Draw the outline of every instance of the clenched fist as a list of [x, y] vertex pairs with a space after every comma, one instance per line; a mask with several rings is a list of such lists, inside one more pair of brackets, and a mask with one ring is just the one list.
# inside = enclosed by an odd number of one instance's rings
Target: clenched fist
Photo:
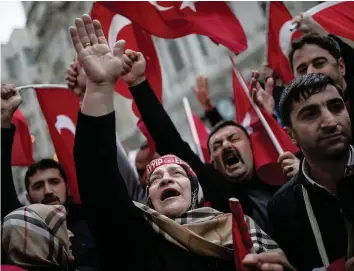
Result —
[[18, 108], [22, 101], [22, 99], [20, 95], [18, 90], [16, 89], [15, 85], [9, 84], [2, 84], [1, 87], [1, 127], [4, 128], [9, 128], [11, 125], [11, 121], [14, 113]]
[[132, 62], [132, 66], [131, 71], [127, 73], [122, 75], [121, 79], [130, 87], [136, 86], [145, 80], [146, 61], [142, 53], [133, 51], [134, 50], [127, 49], [125, 52], [126, 56], [128, 56]]
[[278, 159], [278, 163], [280, 164], [283, 171], [284, 176], [285, 176], [288, 178], [290, 178], [296, 175], [299, 170], [300, 165], [300, 161], [293, 153], [289, 152], [284, 152], [284, 153], [280, 155]]
[[[105, 38], [100, 22], [97, 20], [92, 21], [91, 17], [88, 15], [83, 15], [82, 17], [75, 20], [75, 27], [70, 27], [70, 32], [72, 41], [78, 56], [78, 60], [82, 65], [87, 77], [87, 86], [92, 85], [95, 91], [114, 91], [114, 86], [118, 78], [123, 74], [129, 73], [133, 62], [124, 53], [125, 41], [121, 40], [117, 42], [112, 50], [109, 47]], [[110, 86], [103, 88], [94, 86]]]
[[76, 60], [71, 63], [71, 64], [67, 71], [67, 75], [66, 78], [68, 86], [80, 99], [81, 102], [83, 98], [86, 90], [87, 77], [86, 74], [84, 70], [80, 65], [77, 60]]

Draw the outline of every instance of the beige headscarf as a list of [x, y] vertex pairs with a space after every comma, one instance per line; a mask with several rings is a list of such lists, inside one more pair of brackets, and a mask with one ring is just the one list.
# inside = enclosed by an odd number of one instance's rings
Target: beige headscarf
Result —
[[69, 248], [70, 244], [66, 221], [66, 210], [64, 206], [58, 205], [52, 205], [35, 204], [23, 207], [12, 212], [5, 217], [2, 226], [2, 246], [8, 257], [8, 260], [13, 264], [24, 267], [40, 267], [66, 265], [70, 257]]

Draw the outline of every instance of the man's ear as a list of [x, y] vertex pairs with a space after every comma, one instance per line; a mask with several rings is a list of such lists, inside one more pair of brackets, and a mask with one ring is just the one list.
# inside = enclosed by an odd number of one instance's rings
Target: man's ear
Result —
[[339, 58], [338, 63], [341, 74], [343, 77], [346, 75], [346, 68], [345, 63], [343, 59], [344, 58]]
[[295, 133], [292, 128], [288, 127], [289, 126], [284, 126], [283, 128], [284, 130], [288, 135], [291, 139], [293, 144], [298, 146], [298, 142], [297, 137]]

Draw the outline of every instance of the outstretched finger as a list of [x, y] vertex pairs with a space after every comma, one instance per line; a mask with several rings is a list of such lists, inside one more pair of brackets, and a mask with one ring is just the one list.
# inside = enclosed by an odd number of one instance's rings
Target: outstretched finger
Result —
[[82, 45], [85, 47], [87, 47], [84, 45], [91, 45], [91, 42], [88, 36], [85, 25], [82, 19], [78, 18], [76, 20], [75, 18], [75, 23], [78, 34], [80, 40]]
[[274, 79], [271, 77], [269, 77], [266, 82], [265, 89], [265, 90], [268, 94], [272, 96], [273, 95], [274, 85]]
[[70, 34], [73, 44], [73, 45], [77, 54], [80, 54], [83, 49], [83, 46], [79, 37], [77, 29], [74, 27], [70, 27], [69, 32], [70, 30]]
[[108, 44], [103, 31], [102, 28], [101, 23], [97, 20], [93, 20], [93, 24], [96, 34], [98, 41], [99, 44]]
[[113, 54], [114, 56], [119, 57], [123, 55], [125, 47], [126, 42], [124, 41], [126, 40], [120, 40], [116, 42], [113, 48]]
[[87, 34], [91, 44], [97, 44], [98, 42], [98, 37], [97, 39], [95, 28], [94, 28], [92, 20], [90, 16], [86, 14], [82, 16], [82, 19], [85, 25]]

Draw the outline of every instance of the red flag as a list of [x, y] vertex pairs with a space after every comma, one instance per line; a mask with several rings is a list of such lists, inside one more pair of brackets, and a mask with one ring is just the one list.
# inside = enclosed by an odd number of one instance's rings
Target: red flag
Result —
[[116, 1], [108, 2], [98, 2], [110, 10], [120, 14], [128, 18], [139, 25], [151, 34], [163, 38], [176, 38], [186, 36], [192, 34], [198, 34], [210, 37], [213, 40], [223, 45], [238, 54], [247, 49], [247, 39], [244, 31], [240, 23], [227, 4], [223, 1], [166, 1]]
[[[269, 65], [274, 71], [282, 80], [287, 85], [294, 77], [288, 59], [288, 54], [290, 50], [290, 42], [300, 37], [301, 33], [298, 31], [290, 31], [292, 18], [292, 16], [282, 1], [272, 1], [268, 3], [269, 5], [268, 33], [267, 38], [267, 60]], [[288, 42], [284, 44], [284, 40], [288, 40]]]
[[337, 1], [335, 2], [324, 2], [310, 9], [305, 13], [307, 13], [328, 32], [348, 39], [354, 41], [354, 16], [353, 18], [354, 10], [354, 2], [350, 1]]
[[245, 256], [250, 253], [252, 246], [253, 248], [253, 243], [249, 233], [247, 224], [245, 221], [244, 214], [239, 200], [233, 198], [229, 200], [229, 204], [232, 215], [232, 231], [233, 243], [234, 259], [236, 268], [235, 270], [243, 271], [247, 270], [242, 263]]
[[[162, 79], [161, 70], [157, 53], [151, 37], [148, 33], [125, 17], [116, 13], [114, 9], [106, 8], [103, 2], [95, 2], [91, 11], [91, 17], [100, 21], [102, 26], [103, 31], [110, 47], [112, 48], [117, 40], [122, 39], [126, 41], [126, 48], [142, 52], [146, 60], [146, 68], [145, 77], [148, 79], [151, 86], [159, 100], [162, 101]], [[116, 91], [124, 97], [129, 99], [133, 99], [127, 85], [122, 80], [118, 79], [115, 87]], [[134, 101], [133, 102], [132, 107], [135, 115], [139, 118], [140, 116]]]
[[[232, 73], [233, 80], [234, 100], [236, 111], [236, 121], [245, 127], [249, 134], [252, 146], [255, 168], [260, 179], [265, 182], [272, 185], [279, 185], [284, 184], [285, 180], [280, 166], [277, 162], [279, 155], [266, 130], [259, 119], [251, 104], [249, 99], [234, 72]], [[297, 147], [292, 144], [291, 140], [280, 125], [267, 111], [260, 109], [264, 117], [274, 134], [284, 151], [288, 151], [295, 153], [299, 151]]]
[[47, 85], [49, 86], [34, 87], [37, 95], [38, 101], [45, 119], [47, 123], [51, 137], [59, 162], [63, 166], [68, 178], [68, 185], [69, 193], [72, 197], [75, 203], [80, 203], [80, 199], [75, 170], [73, 153], [75, 132], [76, 131], [77, 115], [79, 108], [79, 98], [64, 86], [63, 87]]
[[12, 158], [11, 162], [12, 166], [28, 166], [35, 162], [34, 161], [32, 156], [33, 152], [33, 149], [31, 137], [28, 125], [21, 111], [17, 109], [14, 114], [12, 120], [13, 123], [16, 127], [12, 149]]

